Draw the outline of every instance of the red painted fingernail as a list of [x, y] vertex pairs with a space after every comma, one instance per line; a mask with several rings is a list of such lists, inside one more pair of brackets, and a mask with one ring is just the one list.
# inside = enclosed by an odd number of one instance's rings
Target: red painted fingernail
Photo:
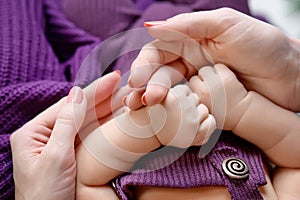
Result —
[[120, 75], [121, 75], [121, 71], [119, 70], [115, 70], [115, 73], [119, 74]]
[[141, 100], [142, 104], [146, 106], [147, 105], [146, 98], [145, 94], [143, 94], [141, 98]]
[[151, 27], [164, 24], [166, 21], [151, 21], [147, 22], [144, 22], [144, 27]]

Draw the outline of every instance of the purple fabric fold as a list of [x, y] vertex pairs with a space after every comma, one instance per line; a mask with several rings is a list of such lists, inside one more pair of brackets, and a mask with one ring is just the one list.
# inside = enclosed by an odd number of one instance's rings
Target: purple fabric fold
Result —
[[[126, 174], [119, 177], [114, 180], [118, 193], [122, 200], [135, 199], [135, 188], [139, 186], [161, 187], [170, 188], [191, 188], [207, 186], [222, 186], [227, 187], [231, 195], [232, 199], [236, 200], [241, 199], [254, 199], [261, 200], [263, 199], [259, 191], [259, 186], [265, 185], [266, 181], [262, 161], [261, 152], [258, 148], [246, 141], [234, 135], [230, 132], [222, 132], [221, 136], [213, 150], [206, 156], [202, 158], [199, 157], [199, 149], [202, 147], [191, 147], [188, 149], [182, 149], [171, 147], [166, 147], [150, 153], [139, 160], [131, 173]], [[249, 170], [249, 175], [247, 178], [237, 179], [230, 178], [223, 170], [222, 163], [226, 158], [236, 158], [244, 160]], [[218, 131], [213, 134], [220, 134]]]

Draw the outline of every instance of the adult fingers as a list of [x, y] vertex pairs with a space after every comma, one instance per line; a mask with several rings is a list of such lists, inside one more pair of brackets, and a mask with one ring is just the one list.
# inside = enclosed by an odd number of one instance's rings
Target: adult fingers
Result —
[[62, 106], [66, 100], [66, 97], [64, 97], [41, 113], [34, 118], [30, 121], [25, 124], [24, 127], [28, 127], [27, 126], [31, 127], [31, 129], [36, 130], [36, 128], [42, 127], [46, 127], [50, 129], [52, 129], [55, 123], [55, 121], [59, 112], [60, 112]]
[[53, 155], [53, 157], [61, 155], [63, 157], [66, 153], [74, 150], [74, 143], [75, 137], [84, 120], [86, 114], [87, 102], [83, 92], [79, 87], [74, 87], [70, 92], [66, 100], [61, 107], [61, 109], [58, 114], [55, 123], [54, 127], [44, 151], [41, 153], [49, 156]]
[[123, 96], [127, 95], [127, 94], [134, 89], [125, 86], [121, 88], [117, 88], [120, 82], [120, 75], [119, 71], [115, 71], [104, 76], [98, 79], [85, 88], [84, 91], [87, 99], [88, 109], [87, 113], [86, 118], [82, 126], [82, 128], [94, 121], [97, 122], [102, 118], [110, 114], [115, 110], [122, 106], [122, 101]]
[[[100, 103], [94, 107], [91, 108], [87, 111], [85, 120], [83, 123], [82, 128], [84, 128], [84, 127], [92, 122], [98, 122], [98, 120], [104, 117], [112, 112], [111, 101], [111, 97], [108, 97], [108, 98], [104, 100]], [[100, 125], [99, 123], [98, 126]]]
[[63, 98], [58, 102], [47, 109], [25, 124], [10, 136], [10, 142], [14, 158], [21, 158], [22, 160], [27, 159], [29, 160], [41, 152], [44, 146], [48, 141], [55, 123], [58, 114], [66, 98]]
[[179, 60], [178, 60], [171, 63], [167, 66], [165, 65], [159, 68], [153, 75], [148, 82], [145, 93], [144, 93], [142, 97], [142, 101], [144, 105], [148, 105], [150, 106], [159, 103], [161, 103], [167, 94], [169, 89], [175, 84], [183, 80], [186, 72], [186, 69], [183, 63]]
[[131, 87], [140, 87], [147, 83], [160, 67], [166, 65], [173, 67], [172, 63], [177, 62], [181, 62], [185, 69], [178, 72], [184, 72], [183, 77], [188, 78], [192, 75], [196, 74], [196, 70], [205, 65], [212, 64], [213, 62], [204, 49], [200, 45], [197, 41], [187, 37], [183, 40], [180, 40], [172, 42], [166, 42], [157, 40], [148, 44], [142, 49], [137, 57], [131, 66], [131, 73], [128, 82]]
[[89, 109], [100, 103], [112, 95], [115, 90], [116, 90], [118, 85], [120, 81], [120, 73], [119, 71], [115, 71], [108, 74], [96, 80], [88, 86], [83, 90], [87, 100], [88, 109]]
[[86, 118], [83, 125], [82, 124], [83, 129], [85, 126], [93, 121], [99, 121], [102, 119], [101, 118], [105, 117], [121, 107], [122, 105], [122, 101], [123, 97], [127, 95], [135, 89], [131, 88], [127, 87], [129, 86], [125, 86], [121, 88], [120, 88], [115, 92], [111, 95], [104, 99], [96, 105], [95, 106], [90, 108], [87, 112]]
[[[131, 87], [137, 88], [147, 84], [145, 93], [142, 98], [144, 105], [153, 105], [161, 102], [165, 97], [169, 88], [183, 79], [189, 79], [191, 76], [196, 74], [198, 69], [203, 66], [211, 63], [205, 55], [204, 50], [197, 41], [187, 38], [185, 40], [173, 42], [153, 41], [155, 42], [150, 43], [143, 48], [131, 67], [131, 72], [128, 83]], [[173, 72], [170, 68], [166, 69], [166, 65], [174, 69]]]
[[212, 39], [219, 35], [237, 23], [244, 14], [229, 8], [222, 8], [214, 10], [208, 11], [204, 11], [182, 14], [176, 16], [169, 19], [165, 21], [157, 22], [145, 22], [145, 26], [148, 27], [148, 31], [150, 35], [157, 39], [165, 41], [172, 41], [181, 40], [185, 37], [189, 37], [201, 41], [204, 39]]
[[[88, 108], [91, 109], [95, 107], [95, 105], [99, 104], [103, 101], [104, 101], [109, 97], [110, 97], [118, 84], [120, 80], [120, 75], [118, 71], [117, 71], [110, 73], [96, 80], [88, 86], [85, 88], [83, 90], [86, 97]], [[31, 124], [33, 123], [40, 124], [49, 128], [53, 128], [56, 118], [62, 107], [62, 106], [66, 100], [65, 96], [64, 98], [63, 98], [59, 101], [34, 118], [30, 123]], [[109, 114], [105, 112], [103, 116]]]
[[148, 81], [146, 89], [142, 88], [135, 90], [133, 94], [128, 98], [126, 100], [126, 104], [130, 109], [135, 110], [139, 108], [143, 105], [148, 105], [150, 106], [159, 103], [164, 99], [167, 94], [170, 87], [184, 79], [184, 75], [186, 74], [186, 68], [180, 60], [175, 60], [177, 61], [172, 62], [167, 65], [163, 65], [159, 68], [155, 72]]
[[146, 89], [144, 88], [139, 88], [137, 89], [136, 89], [128, 95], [123, 98], [123, 104], [127, 106], [132, 110], [136, 110], [144, 106], [144, 104], [141, 99], [142, 99], [142, 97]]
[[175, 49], [181, 49], [181, 45], [177, 43], [168, 43], [156, 40], [145, 45], [141, 50], [139, 54], [132, 64], [131, 67], [131, 72], [128, 80], [128, 84], [132, 87], [138, 88], [142, 86], [147, 83], [147, 82], [155, 71], [162, 65], [172, 62], [180, 58], [180, 54], [173, 53]]

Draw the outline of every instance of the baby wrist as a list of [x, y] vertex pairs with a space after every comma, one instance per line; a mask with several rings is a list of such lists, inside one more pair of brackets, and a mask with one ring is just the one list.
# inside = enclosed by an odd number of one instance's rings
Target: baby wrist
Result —
[[253, 118], [252, 117], [251, 113], [255, 113], [255, 110], [257, 110], [257, 102], [260, 102], [262, 97], [259, 93], [252, 91], [248, 91], [247, 95], [246, 96], [237, 110], [239, 111], [239, 113], [235, 113], [235, 118], [236, 116], [237, 121], [234, 125], [231, 130], [235, 133], [240, 132], [241, 129], [244, 129], [246, 123], [243, 122], [246, 121], [246, 122], [250, 120], [249, 118]]
[[97, 160], [106, 166], [113, 169], [120, 171], [128, 171], [138, 159], [147, 153], [161, 146], [153, 135], [152, 131], [148, 131], [149, 127], [135, 127], [135, 129], [132, 127], [137, 126], [134, 120], [135, 115], [131, 117], [131, 113], [124, 113], [109, 121], [96, 129], [87, 136], [84, 140], [83, 144], [86, 148], [89, 153]]

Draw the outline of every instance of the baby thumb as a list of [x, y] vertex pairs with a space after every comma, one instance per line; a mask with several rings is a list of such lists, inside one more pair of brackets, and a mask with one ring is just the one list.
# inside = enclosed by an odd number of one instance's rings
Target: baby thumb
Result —
[[62, 106], [60, 111], [58, 113], [54, 127], [46, 147], [50, 150], [52, 149], [58, 150], [62, 152], [65, 152], [69, 150], [74, 149], [74, 143], [75, 137], [81, 126], [85, 118], [87, 108], [87, 104], [86, 99], [83, 92], [81, 88], [74, 86], [71, 90], [68, 96]]

